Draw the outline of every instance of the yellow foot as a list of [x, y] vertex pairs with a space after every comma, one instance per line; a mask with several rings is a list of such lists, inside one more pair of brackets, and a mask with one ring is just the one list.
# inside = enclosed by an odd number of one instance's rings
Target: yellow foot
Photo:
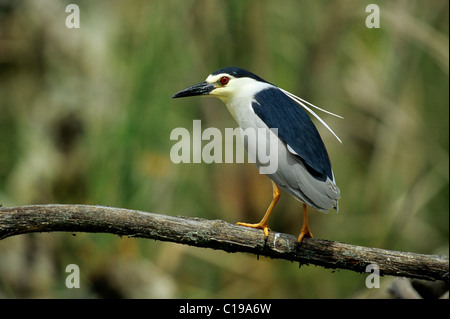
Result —
[[302, 228], [302, 229], [298, 237], [298, 243], [301, 243], [304, 237], [314, 238], [313, 237], [313, 236], [309, 229], [310, 228]]
[[305, 204], [303, 204], [304, 217], [303, 224], [301, 231], [298, 237], [298, 243], [300, 244], [302, 241], [304, 237], [314, 238], [309, 228], [308, 220], [307, 205]]
[[269, 234], [269, 229], [268, 224], [256, 223], [258, 224], [253, 224], [238, 222], [237, 225], [254, 228], [261, 229], [263, 229], [265, 237], [265, 239], [267, 239]]

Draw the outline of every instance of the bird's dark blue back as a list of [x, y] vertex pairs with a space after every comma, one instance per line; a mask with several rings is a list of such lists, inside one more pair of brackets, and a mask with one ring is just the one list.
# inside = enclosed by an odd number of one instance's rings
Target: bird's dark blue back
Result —
[[306, 112], [299, 105], [277, 88], [274, 87], [262, 90], [255, 95], [255, 101], [251, 104], [255, 112], [265, 123], [270, 128], [278, 128], [278, 137], [292, 148], [299, 156], [307, 166], [312, 175], [321, 180], [326, 180], [327, 176], [333, 180], [330, 160], [327, 151], [318, 131]]

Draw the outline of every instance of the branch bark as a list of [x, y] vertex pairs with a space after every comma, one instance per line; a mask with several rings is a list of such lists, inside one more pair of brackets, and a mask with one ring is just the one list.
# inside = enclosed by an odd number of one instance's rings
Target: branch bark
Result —
[[380, 274], [429, 280], [441, 280], [449, 282], [449, 256], [428, 255], [357, 246], [333, 241], [305, 238], [299, 246], [295, 236], [271, 231], [266, 241], [262, 231], [227, 223], [221, 220], [210, 220], [188, 217], [176, 217], [120, 208], [80, 205], [35, 205], [33, 206], [7, 207], [0, 208], [0, 239], [22, 234], [36, 232], [79, 232], [108, 233], [122, 236], [146, 238], [207, 248], [218, 249], [228, 252], [244, 252], [274, 258], [296, 261], [302, 264], [312, 264], [335, 269], [344, 269], [364, 273], [368, 264], [376, 264], [379, 268]]

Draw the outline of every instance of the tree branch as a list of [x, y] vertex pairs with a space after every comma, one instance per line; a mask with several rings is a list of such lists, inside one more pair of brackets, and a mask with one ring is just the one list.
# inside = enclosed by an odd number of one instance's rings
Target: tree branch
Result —
[[175, 217], [133, 210], [99, 206], [73, 205], [34, 205], [36, 206], [0, 207], [0, 239], [22, 234], [36, 232], [52, 232], [56, 231], [75, 232], [109, 233], [124, 236], [146, 238], [208, 248], [223, 250], [229, 252], [242, 252], [299, 262], [301, 264], [312, 264], [335, 269], [345, 269], [364, 273], [368, 264], [376, 264], [379, 268], [380, 274], [429, 280], [441, 280], [449, 282], [449, 256], [427, 255], [351, 245], [333, 241], [305, 238], [299, 246], [295, 236], [271, 231], [266, 241], [261, 230], [234, 225], [220, 220], [210, 220], [188, 217]]

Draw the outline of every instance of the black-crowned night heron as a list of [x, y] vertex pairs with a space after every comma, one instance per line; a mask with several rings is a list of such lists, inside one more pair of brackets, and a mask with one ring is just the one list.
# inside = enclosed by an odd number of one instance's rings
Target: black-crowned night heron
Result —
[[[262, 147], [268, 150], [271, 138], [276, 137], [277, 144], [276, 151], [277, 169], [273, 172], [265, 174], [272, 180], [273, 190], [273, 198], [262, 220], [258, 224], [237, 223], [244, 226], [263, 229], [266, 239], [269, 235], [268, 219], [274, 206], [280, 197], [279, 187], [285, 190], [303, 203], [304, 222], [298, 238], [299, 243], [305, 237], [313, 237], [308, 226], [307, 204], [322, 212], [327, 212], [331, 209], [338, 210], [338, 200], [340, 196], [340, 191], [336, 185], [329, 157], [323, 142], [316, 128], [304, 109], [312, 114], [340, 141], [334, 133], [309, 107], [319, 108], [308, 102], [268, 82], [248, 71], [234, 67], [229, 67], [217, 71], [209, 75], [205, 81], [187, 88], [175, 94], [173, 98], [203, 95], [218, 97], [225, 103], [229, 111], [242, 129], [256, 129], [264, 128], [268, 133], [256, 141], [248, 139], [244, 140], [245, 149], [259, 154], [257, 150]], [[262, 162], [256, 160], [256, 164], [260, 171], [263, 166]]]

